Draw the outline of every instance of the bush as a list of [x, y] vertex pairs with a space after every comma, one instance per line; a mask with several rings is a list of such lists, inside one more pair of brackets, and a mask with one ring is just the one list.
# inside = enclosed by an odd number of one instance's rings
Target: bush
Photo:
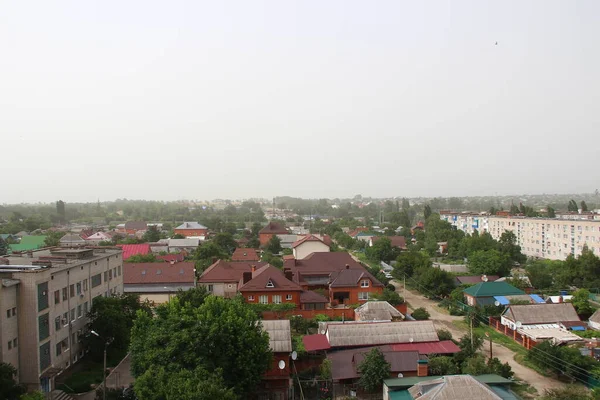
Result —
[[416, 320], [425, 320], [429, 319], [430, 315], [426, 309], [422, 308], [418, 308], [414, 310], [411, 315]]
[[453, 338], [451, 332], [445, 329], [439, 329], [441, 330], [437, 330], [437, 334], [440, 341], [447, 340], [452, 340]]
[[392, 284], [388, 284], [387, 286], [386, 284], [386, 289], [391, 291], [394, 292], [396, 291], [396, 287]]

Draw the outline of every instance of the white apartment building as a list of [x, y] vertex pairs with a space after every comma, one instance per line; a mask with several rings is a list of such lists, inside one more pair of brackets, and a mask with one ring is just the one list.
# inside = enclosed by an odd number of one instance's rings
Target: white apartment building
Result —
[[78, 361], [85, 353], [80, 341], [88, 321], [86, 315], [96, 297], [123, 293], [123, 270], [122, 253], [121, 249], [53, 248], [0, 258], [0, 361], [11, 363], [18, 370], [18, 381], [32, 390], [41, 390], [47, 394], [53, 390], [54, 377]]
[[448, 211], [440, 211], [440, 218], [448, 222], [457, 229], [461, 230], [468, 234], [472, 234], [476, 230], [481, 233], [488, 231], [489, 225], [489, 213], [456, 212]]
[[564, 260], [570, 254], [576, 256], [580, 255], [585, 244], [595, 255], [600, 256], [600, 220], [572, 220], [553, 218], [533, 218], [514, 216], [507, 217], [501, 216], [488, 216], [489, 232], [494, 239], [498, 240], [504, 231], [512, 231], [516, 235], [517, 243], [521, 248], [522, 253], [526, 256], [557, 260]]

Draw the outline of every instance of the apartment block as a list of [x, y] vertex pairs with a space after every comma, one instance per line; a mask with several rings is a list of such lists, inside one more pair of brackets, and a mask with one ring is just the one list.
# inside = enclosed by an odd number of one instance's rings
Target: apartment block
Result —
[[54, 377], [74, 364], [85, 354], [81, 341], [88, 320], [86, 316], [95, 297], [123, 294], [123, 271], [122, 250], [109, 248], [54, 248], [12, 255], [0, 260], [0, 361], [10, 363], [18, 369], [18, 380], [32, 390], [41, 390], [48, 394], [53, 388]]
[[488, 231], [489, 225], [489, 213], [458, 212], [448, 211], [440, 211], [440, 219], [447, 221], [454, 227], [459, 230], [461, 230], [468, 234], [472, 234], [476, 230], [481, 233]]
[[570, 254], [579, 257], [585, 244], [595, 255], [600, 256], [600, 220], [580, 220], [549, 218], [531, 218], [515, 216], [508, 217], [488, 216], [489, 232], [494, 239], [498, 240], [504, 231], [513, 231], [524, 255], [534, 257], [556, 260], [564, 260]]

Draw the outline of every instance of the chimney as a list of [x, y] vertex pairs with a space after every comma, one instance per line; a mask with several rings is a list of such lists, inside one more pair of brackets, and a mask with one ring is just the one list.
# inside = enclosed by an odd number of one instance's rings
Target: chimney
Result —
[[251, 280], [252, 278], [252, 272], [243, 272], [243, 284], [245, 284]]
[[345, 269], [350, 269], [350, 265], [348, 264], [346, 264], [345, 267]]
[[251, 271], [252, 273], [256, 272], [256, 266], [254, 265], [251, 266]]
[[284, 270], [284, 274], [287, 280], [288, 279], [289, 281], [293, 281], [293, 274], [291, 270]]
[[418, 360], [417, 371], [417, 376], [419, 377], [423, 377], [428, 376], [428, 360]]

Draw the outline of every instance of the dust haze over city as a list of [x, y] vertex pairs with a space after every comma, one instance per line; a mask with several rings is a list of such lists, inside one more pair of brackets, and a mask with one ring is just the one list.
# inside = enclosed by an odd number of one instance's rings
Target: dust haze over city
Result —
[[60, 4], [16, 2], [4, 4], [0, 20], [1, 63], [0, 120], [4, 164], [12, 167], [4, 176], [0, 203], [112, 200], [118, 198], [169, 200], [287, 196], [343, 198], [360, 193], [374, 197], [411, 196], [459, 196], [529, 193], [591, 193], [597, 186], [595, 131], [600, 115], [597, 111], [600, 62], [597, 50], [600, 36], [596, 19], [600, 5], [593, 1], [440, 2], [436, 5], [386, 1], [371, 3], [352, 1], [312, 2], [111, 2], [93, 3], [72, 1]]

